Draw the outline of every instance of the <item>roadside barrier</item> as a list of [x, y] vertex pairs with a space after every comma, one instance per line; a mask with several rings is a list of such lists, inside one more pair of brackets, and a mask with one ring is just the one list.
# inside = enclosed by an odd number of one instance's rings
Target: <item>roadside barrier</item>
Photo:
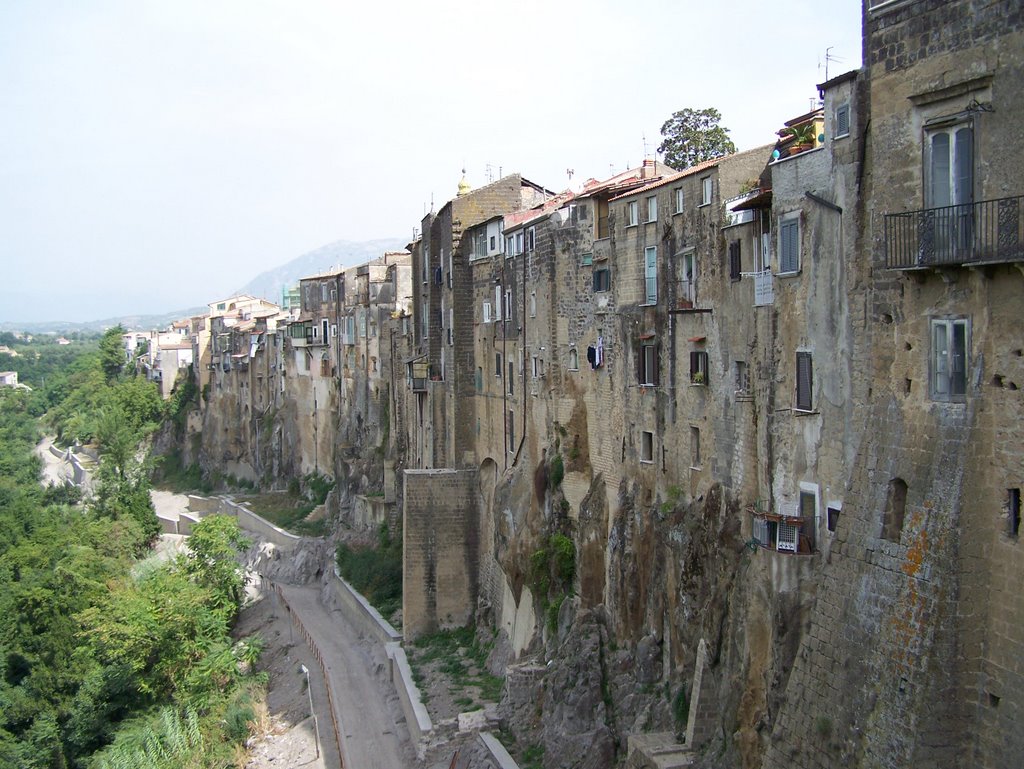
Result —
[[337, 720], [332, 691], [332, 687], [322, 653], [310, 634], [306, 629], [298, 615], [291, 608], [280, 586], [275, 584], [274, 588], [277, 595], [289, 614], [293, 624], [305, 640], [311, 652], [319, 665], [325, 684], [333, 733], [342, 769], [344, 769], [345, 763], [340, 734], [340, 728]]

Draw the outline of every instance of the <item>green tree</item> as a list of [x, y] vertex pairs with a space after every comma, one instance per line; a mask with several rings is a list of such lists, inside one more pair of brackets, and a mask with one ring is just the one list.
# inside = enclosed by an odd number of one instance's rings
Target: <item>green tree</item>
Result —
[[709, 108], [699, 110], [686, 108], [675, 112], [661, 127], [662, 142], [657, 151], [663, 153], [665, 163], [674, 168], [683, 170], [705, 161], [733, 153], [737, 150], [729, 135], [729, 130], [719, 125], [722, 116], [717, 109]]
[[100, 360], [102, 369], [108, 381], [114, 380], [122, 372], [125, 360], [124, 346], [122, 336], [125, 332], [124, 328], [119, 325], [106, 331], [100, 341]]
[[241, 599], [244, 586], [244, 576], [237, 558], [242, 549], [248, 545], [248, 541], [241, 532], [236, 519], [229, 516], [213, 515], [204, 518], [194, 525], [188, 541], [188, 549], [179, 559], [179, 566], [197, 584], [212, 590], [215, 595], [214, 604], [230, 609], [233, 615]]

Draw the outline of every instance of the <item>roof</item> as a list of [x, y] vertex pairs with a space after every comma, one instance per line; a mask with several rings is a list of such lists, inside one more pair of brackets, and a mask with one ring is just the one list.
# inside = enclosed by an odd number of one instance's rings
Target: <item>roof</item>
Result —
[[700, 173], [716, 166], [732, 155], [727, 155], [699, 163], [687, 169], [653, 181], [640, 187], [636, 187], [612, 197], [611, 201], [622, 199], [631, 195], [643, 193]]
[[335, 266], [322, 271], [299, 279], [300, 283], [305, 281], [321, 279], [331, 277], [343, 276], [346, 270], [346, 269], [339, 266]]
[[552, 211], [560, 208], [576, 196], [571, 190], [567, 190], [532, 208], [509, 213], [504, 215], [504, 231], [507, 232], [511, 229], [515, 229], [535, 220], [545, 217]]
[[824, 91], [842, 83], [847, 81], [856, 79], [859, 74], [860, 70], [852, 70], [834, 77], [816, 86], [819, 91]]
[[192, 343], [176, 343], [174, 344], [162, 344], [158, 346], [161, 351], [166, 350], [192, 350]]

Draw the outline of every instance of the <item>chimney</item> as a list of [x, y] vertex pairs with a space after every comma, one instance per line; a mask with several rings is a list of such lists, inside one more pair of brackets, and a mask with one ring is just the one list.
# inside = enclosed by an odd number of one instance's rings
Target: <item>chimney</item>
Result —
[[656, 160], [648, 159], [644, 159], [641, 171], [641, 179], [645, 180], [653, 178], [657, 175], [657, 164]]

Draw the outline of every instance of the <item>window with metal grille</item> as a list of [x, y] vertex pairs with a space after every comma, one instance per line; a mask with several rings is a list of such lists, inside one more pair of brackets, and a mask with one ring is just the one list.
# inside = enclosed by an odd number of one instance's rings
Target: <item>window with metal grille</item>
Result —
[[740, 280], [741, 274], [741, 240], [735, 240], [729, 243], [729, 266], [730, 280], [735, 281]]
[[797, 552], [798, 529], [796, 525], [784, 522], [778, 523], [778, 530], [777, 535], [778, 539], [777, 548], [780, 551]]
[[800, 234], [799, 217], [793, 217], [779, 222], [779, 245], [780, 273], [794, 273], [800, 270]]
[[810, 352], [802, 351], [796, 353], [796, 409], [804, 411], [811, 411], [813, 407], [812, 389], [813, 385], [813, 375], [812, 356]]

